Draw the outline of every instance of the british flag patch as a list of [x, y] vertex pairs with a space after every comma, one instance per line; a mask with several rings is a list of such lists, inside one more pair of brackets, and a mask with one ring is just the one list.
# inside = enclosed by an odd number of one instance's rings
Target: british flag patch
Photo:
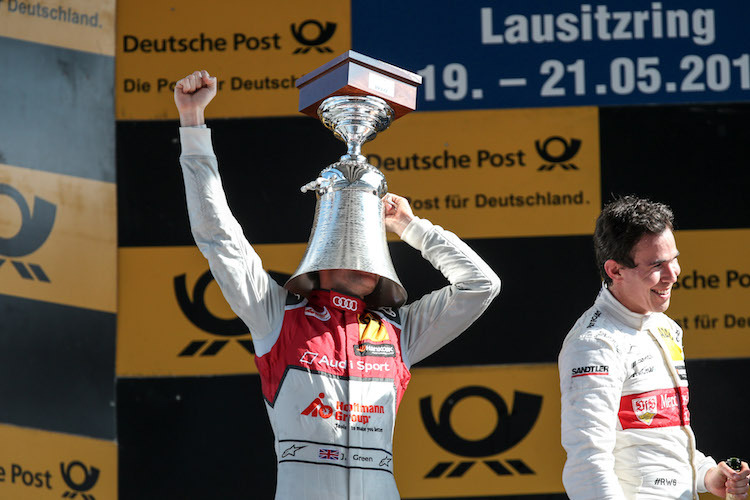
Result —
[[331, 460], [339, 460], [339, 456], [340, 452], [338, 450], [330, 449], [319, 449], [319, 457], [320, 459]]

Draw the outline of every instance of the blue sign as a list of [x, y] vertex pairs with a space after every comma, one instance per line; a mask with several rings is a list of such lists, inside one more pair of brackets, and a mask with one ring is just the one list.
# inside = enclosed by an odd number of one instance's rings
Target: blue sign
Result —
[[689, 0], [584, 2], [537, 0], [467, 0], [459, 2], [444, 0], [410, 0], [374, 8], [372, 2], [352, 0], [352, 48], [357, 51], [423, 75], [418, 106], [420, 110], [439, 110], [665, 103], [733, 102], [750, 101], [750, 3], [746, 0]]

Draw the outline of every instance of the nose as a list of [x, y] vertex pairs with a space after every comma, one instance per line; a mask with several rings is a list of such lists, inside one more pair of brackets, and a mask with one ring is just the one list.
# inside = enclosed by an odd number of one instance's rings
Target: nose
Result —
[[677, 259], [675, 259], [667, 265], [667, 271], [664, 276], [665, 280], [672, 282], [676, 282], [681, 270], [680, 266]]

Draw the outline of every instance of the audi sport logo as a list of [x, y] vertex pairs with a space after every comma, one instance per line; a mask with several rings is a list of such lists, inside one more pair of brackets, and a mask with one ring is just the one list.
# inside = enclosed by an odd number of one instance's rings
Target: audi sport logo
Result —
[[355, 299], [345, 297], [337, 295], [333, 297], [332, 301], [333, 305], [334, 305], [340, 308], [345, 309], [352, 311], [357, 311], [357, 303]]

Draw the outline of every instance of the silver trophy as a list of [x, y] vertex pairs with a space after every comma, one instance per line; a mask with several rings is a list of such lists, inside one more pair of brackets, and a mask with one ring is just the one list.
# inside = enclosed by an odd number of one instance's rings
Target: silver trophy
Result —
[[298, 268], [284, 286], [292, 292], [305, 295], [317, 286], [317, 271], [331, 269], [345, 269], [363, 271], [381, 276], [378, 285], [365, 300], [370, 307], [399, 306], [406, 302], [407, 293], [396, 274], [387, 245], [382, 198], [388, 191], [384, 174], [368, 163], [361, 151], [362, 145], [390, 126], [391, 122], [415, 108], [416, 88], [421, 82], [420, 76], [354, 52], [350, 51], [299, 79], [296, 86], [300, 89], [300, 111], [316, 117], [347, 145], [347, 152], [337, 161], [320, 172], [318, 178], [302, 187], [301, 191], [316, 191], [317, 201], [313, 224], [307, 248]]

